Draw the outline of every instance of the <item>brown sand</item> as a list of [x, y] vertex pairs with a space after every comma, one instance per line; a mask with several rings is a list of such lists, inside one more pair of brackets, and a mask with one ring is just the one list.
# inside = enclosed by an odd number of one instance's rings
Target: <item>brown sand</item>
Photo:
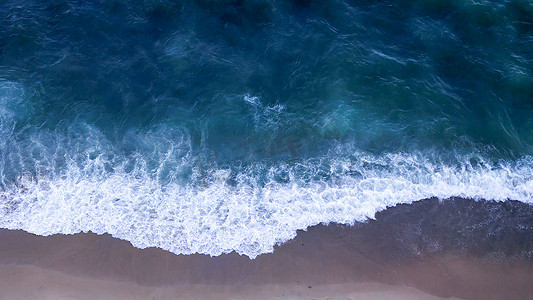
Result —
[[64, 273], [27, 265], [19, 266], [0, 266], [0, 287], [2, 299], [442, 299], [408, 287], [396, 286], [370, 282], [343, 284], [320, 285], [312, 288], [294, 284], [282, 284], [244, 285], [240, 286], [203, 284], [169, 285], [156, 287], [139, 285], [135, 283], [111, 280], [102, 280], [85, 277], [72, 276]]
[[[378, 216], [378, 220], [352, 227], [334, 225], [314, 227], [305, 232], [300, 232], [294, 240], [277, 248], [273, 254], [262, 255], [254, 260], [233, 253], [212, 258], [204, 255], [177, 255], [155, 248], [141, 250], [133, 247], [127, 242], [115, 239], [108, 235], [80, 234], [71, 236], [59, 235], [47, 237], [37, 236], [20, 231], [0, 230], [0, 299], [111, 299], [115, 298], [156, 299], [425, 299], [448, 297], [471, 299], [533, 299], [533, 264], [529, 256], [531, 241], [521, 241], [531, 236], [531, 230], [512, 231], [513, 226], [500, 226], [506, 236], [512, 233], [518, 241], [510, 249], [490, 241], [491, 249], [480, 253], [477, 248], [468, 244], [466, 238], [471, 239], [473, 245], [483, 244], [486, 239], [475, 236], [448, 237], [447, 227], [435, 226], [431, 243], [426, 242], [430, 237], [420, 235], [419, 229], [413, 231], [413, 225], [425, 222], [408, 215], [418, 213], [404, 210], [415, 208], [426, 212], [425, 217], [435, 206], [440, 215], [448, 210], [437, 202], [426, 201], [419, 205], [390, 209]], [[467, 245], [459, 251], [449, 250], [461, 248], [454, 243]], [[446, 243], [449, 239], [454, 241], [448, 249]], [[409, 218], [402, 221], [398, 216]]]

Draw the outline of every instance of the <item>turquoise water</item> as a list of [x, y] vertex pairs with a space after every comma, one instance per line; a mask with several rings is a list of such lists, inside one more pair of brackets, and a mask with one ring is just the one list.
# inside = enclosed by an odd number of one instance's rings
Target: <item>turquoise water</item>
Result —
[[273, 246], [293, 238], [296, 230], [320, 223], [363, 221], [386, 207], [434, 196], [443, 199], [454, 196], [482, 199], [533, 202], [533, 4], [528, 1], [315, 1], [143, 1], [131, 4], [105, 0], [101, 1], [4, 1], [0, 6], [0, 226], [43, 234], [86, 232], [109, 233], [142, 248], [156, 246], [179, 254], [202, 253], [213, 255], [234, 251], [253, 257], [273, 250]]

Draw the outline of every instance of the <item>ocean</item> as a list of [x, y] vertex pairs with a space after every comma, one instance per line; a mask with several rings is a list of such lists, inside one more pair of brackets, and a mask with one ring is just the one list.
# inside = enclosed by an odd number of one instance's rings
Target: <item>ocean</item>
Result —
[[296, 237], [296, 232], [318, 224], [364, 222], [388, 207], [434, 197], [444, 201], [452, 196], [490, 202], [516, 200], [533, 205], [533, 3], [527, 0], [483, 1], [362, 1], [200, 0], [180, 1], [146, 0], [142, 1], [6, 0], [0, 4], [0, 228], [19, 229], [39, 235], [72, 234], [80, 232], [107, 233], [141, 248], [156, 247], [178, 254], [200, 253], [215, 256], [233, 251], [253, 259]]

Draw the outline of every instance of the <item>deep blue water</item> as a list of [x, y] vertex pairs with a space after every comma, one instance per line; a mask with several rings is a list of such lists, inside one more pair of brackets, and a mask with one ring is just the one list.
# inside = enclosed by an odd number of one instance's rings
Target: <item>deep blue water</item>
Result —
[[533, 201], [533, 3], [529, 1], [261, 1], [257, 0], [137, 1], [7, 1], [0, 3], [0, 227], [22, 229], [42, 235], [88, 231], [107, 233], [130, 241], [137, 247], [157, 246], [177, 253], [205, 253], [213, 255], [233, 251], [253, 257], [272, 250], [273, 245], [291, 239], [297, 230], [322, 222], [354, 223], [370, 217], [388, 206], [434, 196], [443, 199], [453, 196], [481, 199]]

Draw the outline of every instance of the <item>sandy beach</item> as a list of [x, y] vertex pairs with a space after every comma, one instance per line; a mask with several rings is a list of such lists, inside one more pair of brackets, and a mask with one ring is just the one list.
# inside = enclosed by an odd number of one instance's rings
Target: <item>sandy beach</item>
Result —
[[83, 234], [42, 237], [19, 231], [1, 230], [0, 238], [0, 299], [115, 299], [124, 298], [147, 299], [413, 299], [459, 298], [464, 299], [531, 299], [533, 295], [533, 279], [531, 213], [533, 207], [517, 202], [476, 202], [471, 200], [455, 199], [442, 202], [432, 199], [392, 208], [378, 214], [375, 220], [353, 226], [319, 225], [298, 233], [295, 239], [276, 248], [275, 253], [262, 255], [254, 260], [232, 253], [216, 257], [201, 255], [177, 255], [158, 249], [136, 249], [129, 242], [116, 239], [108, 235]]

